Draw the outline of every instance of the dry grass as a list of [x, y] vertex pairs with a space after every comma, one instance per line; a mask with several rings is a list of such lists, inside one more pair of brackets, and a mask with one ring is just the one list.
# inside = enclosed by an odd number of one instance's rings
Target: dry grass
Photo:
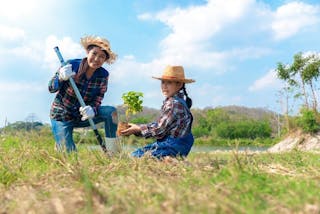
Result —
[[320, 175], [319, 171], [320, 163], [320, 156], [316, 153], [293, 152], [284, 154], [250, 153], [233, 151], [226, 153], [193, 153], [185, 160], [178, 160], [158, 161], [150, 158], [132, 159], [126, 152], [110, 159], [99, 150], [90, 150], [80, 146], [78, 152], [70, 155], [55, 152], [53, 148], [53, 142], [41, 136], [24, 136], [19, 136], [2, 138], [0, 142], [0, 163], [2, 167], [0, 171], [0, 213], [319, 213], [320, 201]]

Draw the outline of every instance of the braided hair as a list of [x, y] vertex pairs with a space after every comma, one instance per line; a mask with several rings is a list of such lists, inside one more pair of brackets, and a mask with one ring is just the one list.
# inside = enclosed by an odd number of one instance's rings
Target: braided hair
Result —
[[184, 93], [185, 97], [185, 100], [188, 107], [190, 109], [192, 105], [192, 100], [188, 95], [185, 87], [185, 83], [184, 82], [182, 89]]

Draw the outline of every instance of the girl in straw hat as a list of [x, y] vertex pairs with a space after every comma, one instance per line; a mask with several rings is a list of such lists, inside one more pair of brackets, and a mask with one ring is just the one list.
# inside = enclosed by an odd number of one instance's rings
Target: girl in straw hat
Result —
[[195, 82], [194, 80], [185, 78], [184, 74], [184, 70], [182, 66], [167, 66], [161, 77], [152, 77], [161, 80], [161, 89], [165, 99], [162, 106], [159, 118], [154, 123], [135, 125], [137, 124], [129, 124], [131, 128], [121, 131], [122, 135], [129, 135], [133, 134], [142, 136], [146, 138], [151, 137], [157, 138], [155, 142], [148, 145], [133, 152], [132, 156], [137, 157], [141, 157], [148, 154], [159, 159], [162, 159], [166, 157], [178, 157], [176, 156], [184, 157], [188, 155], [194, 142], [193, 136], [191, 132], [193, 117], [190, 111], [192, 101], [188, 96], [186, 91], [185, 84]]
[[[109, 73], [106, 69], [101, 66], [105, 63], [112, 64], [115, 60], [117, 56], [112, 51], [108, 40], [98, 37], [92, 36], [88, 36], [81, 39], [81, 43], [87, 54], [86, 58], [69, 60], [68, 64], [58, 69], [57, 73], [49, 82], [48, 88], [51, 93], [57, 93], [51, 107], [50, 114], [52, 129], [56, 143], [56, 147], [60, 152], [65, 144], [67, 152], [75, 151], [76, 147], [72, 137], [74, 127], [86, 127], [90, 125], [87, 119], [92, 118], [95, 123], [104, 122], [105, 127], [106, 141], [107, 146], [114, 145], [116, 135], [117, 123], [117, 115], [116, 108], [109, 106], [101, 106], [101, 103], [107, 90]], [[68, 80], [74, 75], [74, 79], [86, 105], [84, 108], [81, 107], [71, 86]]]

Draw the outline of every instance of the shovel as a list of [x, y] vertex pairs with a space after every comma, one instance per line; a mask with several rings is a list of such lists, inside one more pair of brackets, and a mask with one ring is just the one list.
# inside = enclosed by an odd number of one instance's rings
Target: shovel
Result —
[[[104, 152], [106, 153], [108, 152], [105, 144], [104, 143], [92, 118], [89, 118], [88, 120], [90, 125], [92, 128], [95, 134], [96, 139], [98, 140], [99, 144]], [[79, 102], [82, 107], [85, 107], [86, 105], [72, 77], [68, 79], [74, 91]], [[58, 57], [61, 64], [61, 66], [63, 66], [67, 64], [64, 60], [62, 56], [58, 46], [57, 45], [54, 49]]]

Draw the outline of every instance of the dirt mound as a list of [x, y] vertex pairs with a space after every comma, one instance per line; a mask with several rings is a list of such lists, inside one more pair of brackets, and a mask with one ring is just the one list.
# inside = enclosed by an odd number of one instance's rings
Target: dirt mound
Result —
[[291, 133], [277, 144], [268, 149], [268, 152], [282, 152], [289, 151], [295, 149], [303, 151], [309, 151], [320, 150], [320, 132], [313, 134], [308, 134], [304, 133], [301, 131], [297, 131], [293, 133]]

